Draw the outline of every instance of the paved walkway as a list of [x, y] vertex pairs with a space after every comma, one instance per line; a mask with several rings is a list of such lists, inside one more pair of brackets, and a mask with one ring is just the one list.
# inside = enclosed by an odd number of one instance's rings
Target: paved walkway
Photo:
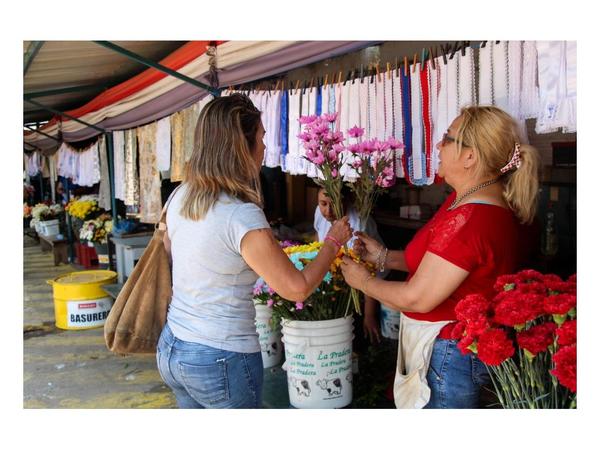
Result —
[[51, 253], [42, 253], [39, 244], [26, 236], [24, 240], [23, 270], [24, 280], [24, 306], [23, 391], [23, 408], [176, 408], [175, 399], [168, 387], [164, 385], [157, 370], [154, 355], [128, 356], [124, 357], [113, 354], [105, 347], [102, 328], [83, 330], [62, 330], [55, 327], [52, 287], [45, 282], [65, 273], [83, 269], [70, 265], [54, 266]]

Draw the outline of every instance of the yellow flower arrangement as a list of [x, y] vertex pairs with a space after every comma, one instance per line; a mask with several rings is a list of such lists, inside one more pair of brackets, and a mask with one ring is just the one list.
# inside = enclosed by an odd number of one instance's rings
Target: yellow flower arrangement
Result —
[[95, 212], [98, 212], [100, 209], [96, 200], [92, 199], [72, 199], [69, 203], [65, 208], [68, 214], [79, 219], [84, 220], [89, 216]]

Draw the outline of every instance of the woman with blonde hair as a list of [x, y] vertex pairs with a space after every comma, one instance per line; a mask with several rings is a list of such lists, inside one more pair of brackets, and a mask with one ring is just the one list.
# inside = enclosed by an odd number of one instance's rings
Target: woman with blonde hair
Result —
[[204, 107], [198, 121], [193, 152], [187, 165], [181, 187], [172, 195], [167, 212], [167, 248], [172, 254], [173, 293], [167, 316], [167, 322], [158, 343], [157, 362], [161, 376], [174, 393], [180, 408], [259, 408], [262, 404], [263, 366], [255, 323], [255, 311], [252, 300], [254, 284], [259, 275], [281, 296], [293, 302], [302, 302], [321, 283], [340, 247], [353, 235], [346, 216], [334, 223], [316, 259], [302, 271], [297, 270], [287, 257], [274, 237], [263, 212], [259, 178], [265, 147], [263, 143], [264, 130], [260, 112], [245, 95], [235, 94], [214, 99]]
[[400, 335], [397, 370], [394, 386], [395, 403], [398, 408], [476, 408], [479, 404], [481, 386], [490, 380], [486, 368], [473, 354], [463, 355], [457, 345], [456, 315], [454, 309], [458, 301], [470, 294], [492, 295], [494, 282], [499, 275], [514, 272], [519, 262], [520, 224], [531, 223], [536, 213], [539, 157], [536, 148], [522, 144], [516, 123], [507, 113], [493, 106], [475, 106], [464, 108], [436, 146], [440, 153], [439, 175], [454, 190], [431, 220], [419, 230], [404, 250], [389, 251], [376, 241], [362, 233], [357, 233], [361, 242], [354, 245], [365, 259], [384, 268], [408, 272], [407, 282], [384, 281], [373, 277], [359, 265], [345, 258], [342, 268], [346, 282], [384, 304], [401, 312]]

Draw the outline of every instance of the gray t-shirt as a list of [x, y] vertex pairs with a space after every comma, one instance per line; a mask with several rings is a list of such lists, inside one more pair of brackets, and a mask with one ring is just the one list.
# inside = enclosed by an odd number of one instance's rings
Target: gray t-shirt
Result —
[[225, 350], [246, 353], [259, 352], [260, 348], [255, 323], [255, 311], [252, 300], [252, 289], [258, 277], [242, 258], [240, 251], [241, 240], [249, 230], [270, 228], [263, 211], [254, 203], [246, 203], [223, 194], [202, 220], [194, 221], [183, 218], [180, 213], [186, 186], [182, 186], [174, 195], [167, 212], [167, 224], [173, 262], [173, 294], [167, 317], [167, 321], [175, 336], [185, 341], [194, 342]]

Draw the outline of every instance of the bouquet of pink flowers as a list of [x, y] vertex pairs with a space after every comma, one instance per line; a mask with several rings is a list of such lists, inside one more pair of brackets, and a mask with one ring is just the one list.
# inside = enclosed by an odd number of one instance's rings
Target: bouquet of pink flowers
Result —
[[461, 300], [455, 308], [458, 321], [452, 337], [460, 340], [458, 345], [463, 353], [473, 352], [487, 365], [497, 395], [504, 408], [576, 408], [576, 276], [572, 275], [566, 282], [554, 274], [544, 275], [533, 270], [525, 270], [514, 275], [507, 275], [499, 277], [494, 287], [498, 294], [490, 300], [479, 294], [470, 295]]
[[[338, 220], [343, 216], [343, 204], [341, 194], [343, 183], [342, 169], [346, 167], [354, 169], [358, 175], [357, 179], [350, 185], [355, 194], [355, 205], [361, 221], [361, 226], [366, 223], [377, 195], [394, 184], [395, 176], [393, 165], [396, 150], [403, 148], [403, 144], [392, 138], [382, 142], [376, 139], [362, 141], [357, 140], [364, 134], [364, 129], [355, 126], [347, 131], [350, 136], [357, 139], [356, 143], [345, 145], [345, 138], [343, 132], [334, 130], [337, 113], [319, 115], [303, 116], [299, 120], [304, 126], [303, 132], [298, 137], [302, 140], [306, 153], [305, 158], [316, 166], [322, 174], [322, 178], [319, 182], [325, 190], [333, 205], [335, 215]], [[360, 314], [359, 293], [354, 289], [350, 289], [350, 297], [356, 312]]]
[[403, 144], [392, 137], [385, 141], [381, 141], [377, 139], [365, 140], [360, 139], [364, 134], [364, 129], [356, 126], [348, 130], [348, 135], [358, 141], [348, 146], [353, 160], [350, 165], [358, 174], [356, 181], [350, 185], [355, 195], [355, 206], [363, 227], [366, 223], [378, 195], [395, 183], [394, 162], [397, 150], [405, 148]]

